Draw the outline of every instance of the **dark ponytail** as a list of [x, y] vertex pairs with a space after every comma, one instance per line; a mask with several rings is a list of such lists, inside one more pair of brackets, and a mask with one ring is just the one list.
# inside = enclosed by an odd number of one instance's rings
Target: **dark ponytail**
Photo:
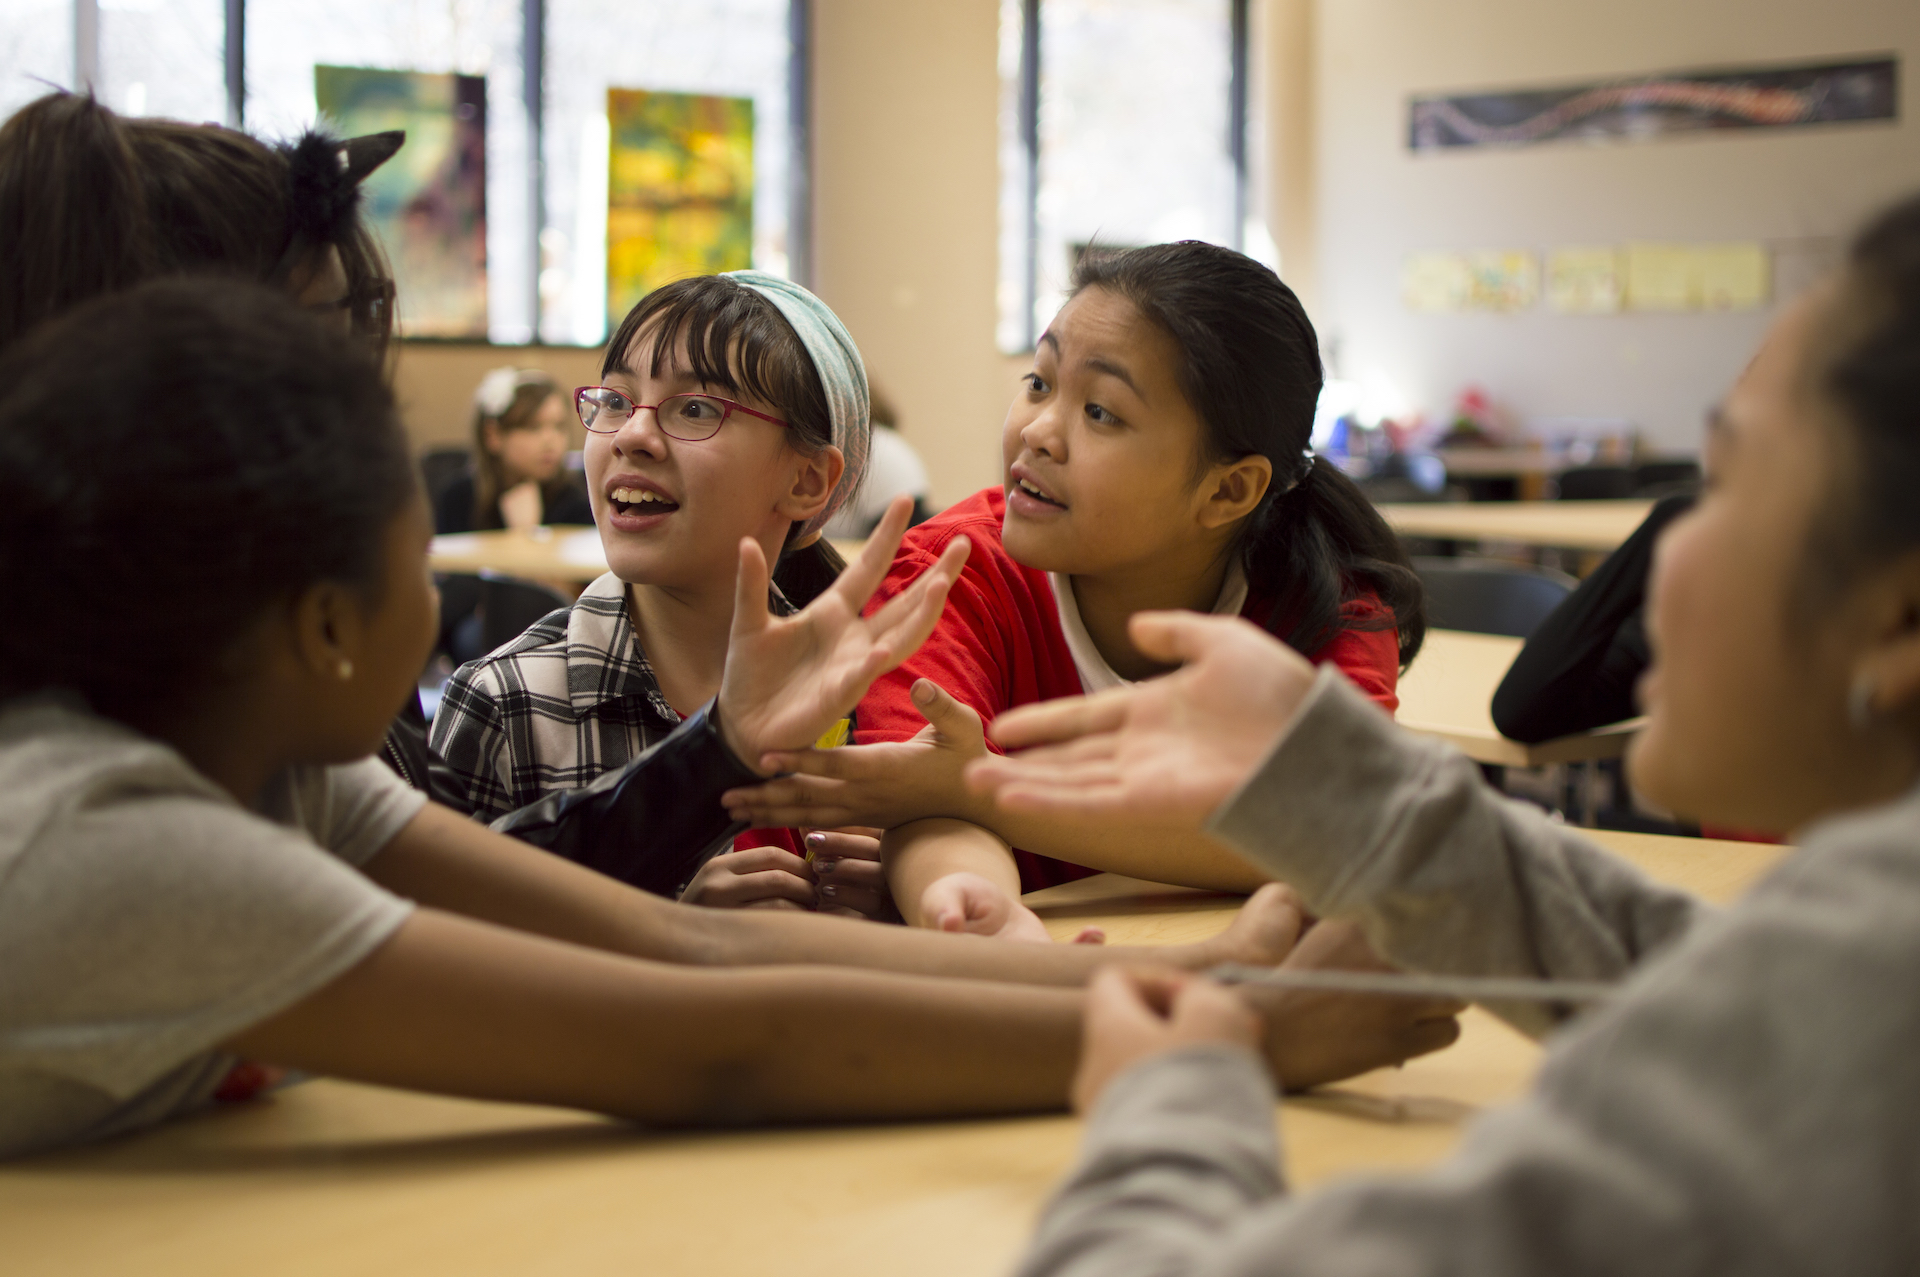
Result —
[[144, 186], [126, 122], [88, 95], [50, 94], [20, 109], [0, 127], [0, 245], [6, 245], [8, 282], [0, 288], [0, 349], [5, 349], [37, 323], [94, 296], [123, 289], [153, 274], [157, 259]]
[[[321, 208], [299, 178], [299, 166], [339, 165], [379, 137], [347, 143], [310, 133], [293, 146], [271, 147], [242, 132], [215, 125], [120, 116], [88, 95], [54, 92], [28, 103], [0, 126], [0, 242], [8, 254], [8, 272], [0, 278], [0, 349], [74, 304], [160, 276], [219, 274], [285, 287], [289, 268], [311, 261], [311, 249], [329, 246], [338, 251], [349, 289], [347, 316], [358, 336], [383, 353], [392, 327], [391, 278], [379, 243], [357, 208], [351, 168], [332, 182], [348, 192]], [[308, 227], [322, 221], [325, 235], [315, 238]]]
[[[1074, 290], [1098, 286], [1126, 298], [1180, 347], [1179, 385], [1208, 432], [1201, 466], [1261, 454], [1273, 464], [1273, 479], [1266, 495], [1240, 527], [1238, 547], [1253, 596], [1270, 601], [1265, 626], [1301, 652], [1313, 655], [1343, 629], [1396, 630], [1402, 666], [1417, 654], [1425, 634], [1424, 590], [1396, 536], [1356, 485], [1330, 463], [1315, 460], [1308, 446], [1323, 375], [1315, 332], [1296, 295], [1272, 271], [1240, 253], [1188, 240], [1119, 252], [1088, 252], [1075, 272]], [[1354, 606], [1377, 597], [1378, 608]]]

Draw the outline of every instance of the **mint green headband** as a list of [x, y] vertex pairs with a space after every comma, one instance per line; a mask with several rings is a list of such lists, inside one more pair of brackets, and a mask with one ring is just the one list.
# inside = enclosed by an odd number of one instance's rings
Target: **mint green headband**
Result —
[[724, 276], [769, 299], [798, 334], [822, 382], [830, 412], [832, 442], [842, 453], [846, 468], [825, 506], [803, 526], [800, 537], [811, 537], [822, 529], [858, 486], [866, 467], [871, 433], [868, 379], [861, 356], [849, 332], [828, 306], [808, 290], [788, 280], [762, 272], [749, 270], [729, 272]]

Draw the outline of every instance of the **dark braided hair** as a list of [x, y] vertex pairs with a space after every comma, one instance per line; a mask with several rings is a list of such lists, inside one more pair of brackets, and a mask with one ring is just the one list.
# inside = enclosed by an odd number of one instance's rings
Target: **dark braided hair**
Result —
[[[1209, 244], [1188, 241], [1115, 252], [1089, 252], [1075, 271], [1074, 290], [1100, 286], [1124, 298], [1171, 337], [1179, 349], [1178, 385], [1208, 432], [1199, 468], [1258, 454], [1270, 460], [1274, 477], [1266, 495], [1239, 527], [1237, 547], [1253, 594], [1273, 601], [1265, 623], [1272, 632], [1303, 653], [1314, 654], [1343, 629], [1396, 629], [1402, 666], [1418, 653], [1426, 628], [1423, 588], [1394, 532], [1350, 479], [1329, 463], [1316, 463], [1308, 449], [1323, 374], [1315, 331], [1297, 297], [1274, 272], [1240, 253]], [[1355, 618], [1343, 609], [1369, 594], [1378, 597], [1382, 612]]]

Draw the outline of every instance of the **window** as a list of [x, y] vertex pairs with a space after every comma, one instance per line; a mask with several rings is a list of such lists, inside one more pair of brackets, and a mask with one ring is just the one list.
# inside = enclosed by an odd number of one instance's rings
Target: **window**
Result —
[[104, 102], [124, 114], [161, 116], [195, 122], [224, 122], [227, 113], [224, 80], [225, 0], [101, 0], [98, 6], [98, 70], [94, 88]]
[[488, 332], [496, 343], [523, 343], [533, 338], [533, 227], [529, 180], [529, 128], [524, 102], [521, 51], [523, 20], [521, 0], [453, 0], [438, 4], [389, 0], [336, 0], [321, 6], [305, 0], [249, 0], [246, 7], [245, 122], [249, 130], [266, 137], [291, 137], [316, 119], [315, 64], [486, 76], [486, 183]]
[[75, 73], [73, 0], [10, 0], [0, 11], [0, 115], [8, 115], [46, 92], [49, 84], [65, 86], [74, 83]]
[[545, 219], [540, 238], [541, 336], [547, 340], [596, 346], [608, 332], [606, 266], [609, 153], [608, 88], [631, 88], [752, 98], [754, 108], [753, 266], [779, 275], [789, 274], [788, 196], [791, 155], [788, 78], [793, 57], [788, 0], [710, 0], [697, 6], [665, 0], [547, 0]]
[[[501, 345], [541, 340], [592, 345], [604, 340], [608, 87], [750, 97], [754, 108], [753, 266], [785, 275], [797, 266], [790, 213], [804, 177], [804, 120], [794, 120], [793, 103], [804, 100], [801, 74], [807, 0], [710, 0], [693, 6], [664, 0], [336, 0], [323, 6], [304, 0], [9, 0], [0, 10], [0, 119], [55, 86], [91, 85], [106, 103], [125, 114], [230, 122], [229, 91], [243, 84], [240, 117], [248, 130], [268, 139], [288, 138], [314, 123], [316, 64], [486, 76], [488, 334]], [[228, 21], [240, 17], [245, 48], [230, 50]], [[522, 54], [529, 44], [541, 53], [530, 75]]]
[[1003, 0], [1001, 53], [1003, 182], [998, 336], [1004, 351], [1028, 350], [1056, 310], [1078, 255], [1092, 244], [1120, 247], [1192, 238], [1240, 248], [1248, 239], [1245, 223], [1246, 0]]

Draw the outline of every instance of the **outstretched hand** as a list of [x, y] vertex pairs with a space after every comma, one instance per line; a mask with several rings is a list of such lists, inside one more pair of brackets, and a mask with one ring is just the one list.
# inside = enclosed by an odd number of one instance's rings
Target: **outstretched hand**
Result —
[[775, 618], [766, 610], [770, 573], [759, 544], [751, 539], [742, 539], [733, 622], [718, 701], [721, 730], [737, 757], [763, 775], [772, 774], [769, 752], [801, 749], [811, 744], [858, 703], [872, 681], [910, 656], [931, 632], [971, 546], [963, 536], [954, 539], [936, 563], [871, 617], [860, 612], [885, 577], [911, 514], [911, 501], [896, 498], [862, 551], [829, 589], [793, 617]]
[[1183, 667], [1163, 677], [1085, 697], [1064, 698], [1009, 711], [996, 718], [989, 733], [1005, 749], [1026, 751], [1013, 756], [987, 756], [967, 764], [966, 779], [973, 792], [990, 795], [1001, 810], [1075, 817], [1144, 820], [1190, 830], [1198, 828], [1267, 755], [1313, 684], [1315, 670], [1303, 657], [1245, 620], [1177, 612], [1137, 613], [1130, 622], [1130, 637], [1144, 654]]
[[928, 725], [910, 740], [770, 755], [766, 761], [783, 775], [758, 786], [729, 791], [721, 797], [731, 816], [756, 827], [857, 825], [890, 828], [927, 817], [973, 818], [978, 800], [965, 788], [964, 765], [988, 753], [979, 714], [928, 679], [915, 681], [910, 696]]

